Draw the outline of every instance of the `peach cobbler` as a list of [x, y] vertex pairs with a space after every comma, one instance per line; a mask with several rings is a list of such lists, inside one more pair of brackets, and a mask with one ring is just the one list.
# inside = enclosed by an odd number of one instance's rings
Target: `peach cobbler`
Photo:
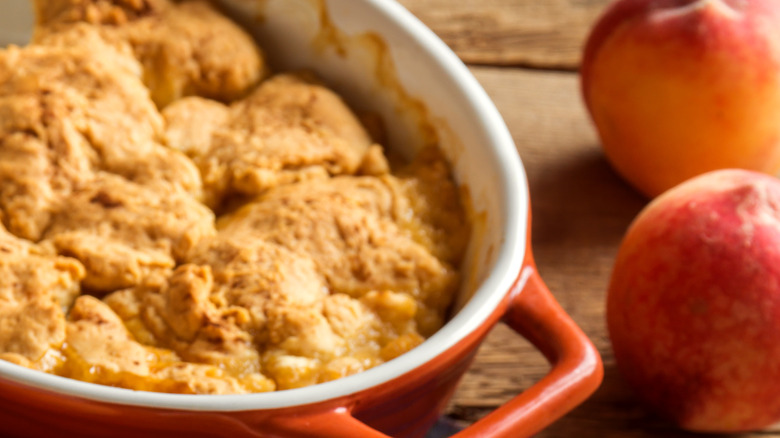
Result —
[[470, 232], [448, 165], [434, 145], [423, 150], [411, 162], [389, 159], [379, 132], [370, 132], [344, 101], [311, 73], [270, 71], [254, 39], [207, 2], [158, 0], [36, 0], [38, 22], [31, 44], [0, 49], [0, 343], [0, 359], [45, 372], [89, 382], [146, 391], [209, 394], [258, 392], [299, 387], [335, 379], [379, 365], [417, 346], [441, 326], [459, 283], [458, 270]]

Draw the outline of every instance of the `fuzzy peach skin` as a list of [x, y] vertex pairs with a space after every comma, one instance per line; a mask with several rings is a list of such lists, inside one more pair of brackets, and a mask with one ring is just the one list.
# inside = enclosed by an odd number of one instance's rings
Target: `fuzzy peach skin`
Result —
[[616, 257], [607, 297], [607, 322], [617, 365], [638, 396], [657, 412], [671, 419], [684, 429], [715, 432], [756, 430], [780, 420], [780, 179], [753, 171], [729, 169], [709, 172], [685, 182], [666, 192], [647, 205], [630, 226]]
[[780, 0], [618, 0], [607, 9], [592, 29], [584, 50], [581, 71], [581, 85], [585, 103], [599, 134], [605, 155], [619, 174], [645, 195], [653, 197], [687, 179], [707, 171], [724, 168], [740, 168], [772, 173], [780, 171]]

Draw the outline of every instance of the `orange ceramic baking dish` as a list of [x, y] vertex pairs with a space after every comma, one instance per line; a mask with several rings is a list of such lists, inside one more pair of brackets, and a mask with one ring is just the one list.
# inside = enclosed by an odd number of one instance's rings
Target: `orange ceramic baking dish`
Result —
[[[305, 388], [245, 395], [184, 395], [143, 392], [96, 385], [45, 374], [0, 361], [0, 432], [1, 436], [136, 437], [422, 437], [436, 421], [489, 330], [501, 319], [540, 349], [552, 364], [549, 375], [455, 437], [520, 437], [533, 435], [586, 399], [598, 386], [602, 377], [601, 359], [590, 341], [560, 307], [538, 275], [529, 246], [530, 214], [528, 190], [524, 170], [512, 139], [498, 111], [472, 75], [448, 47], [403, 7], [390, 0], [272, 0], [258, 1], [236, 0], [222, 2], [227, 10], [251, 31], [268, 53], [271, 65], [277, 69], [314, 69], [354, 107], [381, 114], [388, 128], [390, 147], [411, 155], [433, 131], [453, 166], [455, 177], [471, 202], [474, 230], [467, 258], [464, 283], [451, 318], [445, 326], [417, 348], [389, 362], [353, 376]], [[0, 1], [0, 43], [23, 42], [33, 23], [27, 0]]]

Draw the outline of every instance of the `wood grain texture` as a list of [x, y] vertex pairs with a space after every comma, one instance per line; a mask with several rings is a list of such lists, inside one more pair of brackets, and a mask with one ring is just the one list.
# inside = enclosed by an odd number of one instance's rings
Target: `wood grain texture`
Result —
[[579, 63], [582, 44], [592, 24], [609, 0], [400, 0], [400, 2], [432, 29], [466, 62], [472, 64], [523, 66], [537, 68], [576, 69]]

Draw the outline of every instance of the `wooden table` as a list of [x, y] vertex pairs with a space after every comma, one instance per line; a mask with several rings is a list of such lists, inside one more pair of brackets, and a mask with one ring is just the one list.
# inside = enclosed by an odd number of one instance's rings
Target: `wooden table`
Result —
[[[593, 341], [601, 353], [605, 364], [604, 383], [589, 400], [538, 435], [545, 438], [600, 437], [698, 437], [702, 436], [682, 432], [645, 410], [622, 380], [616, 369], [605, 324], [605, 293], [615, 255], [627, 226], [647, 201], [619, 178], [608, 165], [601, 151], [598, 138], [581, 101], [577, 69], [580, 61], [582, 46], [591, 26], [610, 0], [400, 0], [403, 4], [429, 26], [464, 60], [492, 98], [508, 124], [529, 178], [533, 216], [532, 237], [533, 251], [542, 276], [560, 303]], [[480, 350], [471, 371], [466, 375], [448, 410], [448, 417], [462, 423], [473, 422], [530, 385], [546, 373], [549, 367], [539, 352], [504, 325], [498, 325], [492, 332]], [[780, 437], [780, 427], [761, 432], [730, 436], [737, 437]]]

